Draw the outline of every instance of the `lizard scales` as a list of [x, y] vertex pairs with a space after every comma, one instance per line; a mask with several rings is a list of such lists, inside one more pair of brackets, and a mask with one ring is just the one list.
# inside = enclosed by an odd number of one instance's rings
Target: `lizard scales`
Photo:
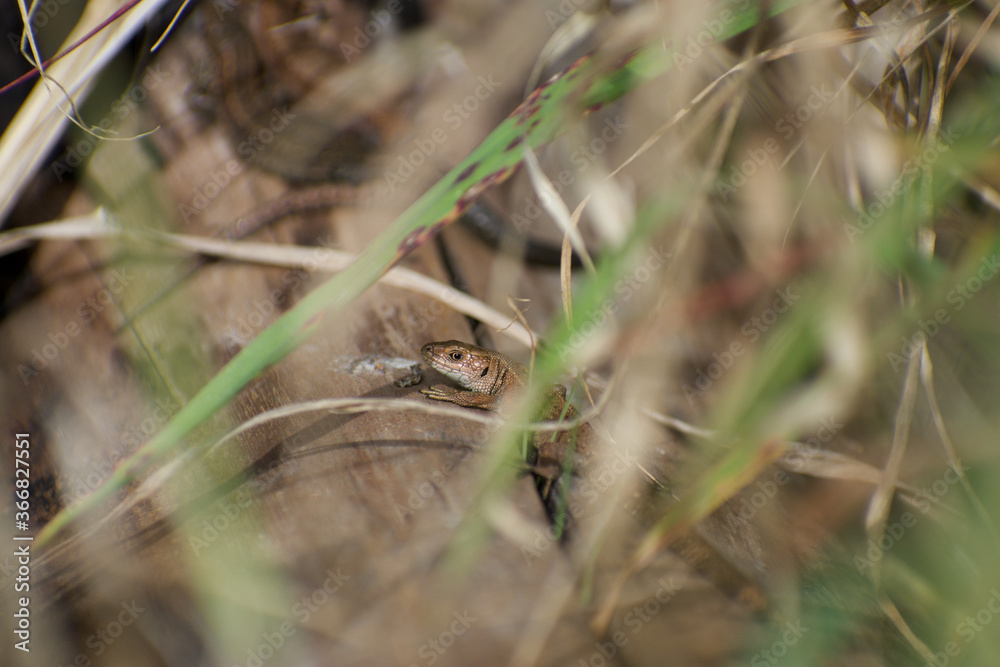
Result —
[[[460, 406], [502, 413], [512, 408], [527, 388], [529, 373], [525, 366], [498, 352], [454, 340], [428, 343], [421, 348], [421, 355], [427, 364], [462, 387], [463, 391], [438, 385], [421, 391], [427, 398], [453, 403]], [[570, 453], [574, 453], [574, 469], [578, 469], [577, 463], [585, 464], [589, 456], [590, 427], [585, 424], [576, 429], [551, 433], [539, 432], [535, 434], [534, 443], [539, 455], [533, 471], [551, 482], [561, 475]], [[551, 385], [536, 418], [546, 421], [557, 421], [575, 418], [578, 413], [566, 400], [566, 389], [561, 385]]]

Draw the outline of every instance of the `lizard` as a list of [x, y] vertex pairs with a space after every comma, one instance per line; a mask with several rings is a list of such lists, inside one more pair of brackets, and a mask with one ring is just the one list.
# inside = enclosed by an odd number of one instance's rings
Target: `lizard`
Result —
[[[421, 350], [421, 356], [428, 365], [458, 384], [462, 390], [439, 385], [420, 391], [432, 400], [449, 402], [464, 407], [486, 410], [501, 413], [510, 411], [527, 387], [530, 373], [525, 366], [498, 352], [458, 341], [457, 340], [426, 343]], [[546, 480], [545, 493], [562, 474], [567, 463], [571, 463], [574, 472], [578, 473], [585, 468], [591, 457], [592, 429], [587, 423], [574, 429], [554, 432], [536, 432], [533, 443], [537, 453], [537, 459], [532, 469], [538, 476]], [[561, 421], [575, 419], [579, 414], [567, 400], [566, 388], [558, 383], [549, 387], [542, 402], [542, 408], [535, 414], [541, 421]], [[566, 460], [572, 455], [573, 461]]]
[[[703, 522], [674, 540], [673, 548], [694, 567], [708, 576], [723, 590], [735, 594], [752, 608], [759, 610], [766, 606], [766, 598], [759, 585], [767, 578], [766, 566], [761, 560], [761, 547], [756, 527], [733, 511], [732, 503], [726, 504]], [[451, 340], [424, 344], [420, 354], [428, 365], [458, 384], [462, 390], [439, 385], [419, 391], [430, 399], [448, 402], [465, 407], [502, 413], [512, 409], [528, 385], [529, 371], [525, 366], [498, 352], [458, 341]], [[542, 496], [547, 498], [554, 483], [560, 482], [566, 463], [572, 463], [572, 472], [586, 479], [595, 438], [592, 428], [586, 422], [577, 429], [552, 433], [536, 432], [533, 443], [537, 451], [537, 459], [532, 471], [546, 481]], [[566, 388], [558, 383], [549, 387], [536, 416], [543, 421], [557, 421], [577, 418], [578, 412], [566, 399]]]

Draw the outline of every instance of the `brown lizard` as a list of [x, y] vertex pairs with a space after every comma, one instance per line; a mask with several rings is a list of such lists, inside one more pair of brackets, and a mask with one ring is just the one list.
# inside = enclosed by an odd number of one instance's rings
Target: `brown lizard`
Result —
[[[529, 369], [499, 352], [453, 340], [428, 343], [421, 348], [421, 355], [427, 364], [462, 387], [462, 391], [439, 385], [420, 392], [432, 400], [451, 402], [460, 406], [499, 412], [510, 411], [528, 385]], [[536, 432], [533, 443], [538, 453], [533, 471], [547, 480], [546, 488], [563, 473], [569, 454], [574, 452], [573, 469], [578, 472], [590, 459], [590, 443], [592, 430], [588, 424], [584, 424], [577, 428], [565, 431]], [[566, 388], [557, 384], [550, 387], [536, 416], [541, 421], [564, 421], [576, 418], [579, 414], [566, 399]]]
[[[762, 549], [755, 525], [734, 513], [732, 501], [692, 530], [682, 533], [672, 547], [692, 565], [707, 575], [722, 589], [738, 596], [755, 609], [763, 609], [767, 599], [759, 586], [767, 577], [766, 567], [761, 558]], [[500, 412], [508, 411], [515, 404], [528, 384], [528, 369], [502, 353], [453, 340], [425, 344], [420, 353], [427, 364], [461, 386], [463, 391], [441, 385], [420, 391], [430, 399], [450, 402], [460, 406]], [[595, 472], [588, 465], [592, 458], [593, 429], [583, 423], [578, 429], [552, 433], [537, 432], [533, 441], [539, 455], [532, 470], [546, 481], [543, 495], [547, 496], [551, 486], [560, 480], [570, 452], [574, 452], [573, 472], [585, 478]], [[551, 385], [536, 416], [540, 421], [574, 420], [579, 414], [566, 400], [566, 389], [561, 385]]]

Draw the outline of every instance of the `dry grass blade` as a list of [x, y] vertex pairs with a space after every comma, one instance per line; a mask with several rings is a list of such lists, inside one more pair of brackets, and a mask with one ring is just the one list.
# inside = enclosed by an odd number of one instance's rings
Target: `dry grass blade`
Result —
[[977, 178], [970, 174], [961, 174], [960, 177], [964, 185], [972, 192], [979, 196], [980, 200], [988, 206], [997, 211], [1000, 211], [1000, 191], [989, 184]]
[[[809, 52], [832, 49], [847, 44], [870, 39], [878, 35], [877, 29], [844, 29], [835, 30], [801, 39], [762, 52], [735, 65], [712, 81], [656, 130], [625, 160], [604, 178], [609, 179], [618, 174], [660, 141], [667, 133], [688, 116], [706, 99], [725, 83], [732, 83], [731, 79], [738, 74], [745, 76], [759, 67], [761, 63], [770, 62]], [[905, 25], [917, 25], [940, 15], [942, 10], [930, 10], [908, 21]], [[591, 198], [587, 195], [574, 210], [572, 217], [574, 224], [578, 224], [583, 211]], [[732, 94], [732, 89], [727, 95]]]
[[[380, 399], [328, 398], [296, 403], [265, 411], [238, 425], [214, 441], [190, 448], [154, 471], [101, 519], [86, 526], [73, 536], [46, 551], [40, 559], [41, 564], [63, 556], [66, 552], [76, 548], [82, 540], [101, 531], [107, 526], [112, 525], [130, 512], [151, 500], [187, 467], [202, 466], [207, 453], [219, 450], [251, 431], [274, 421], [305, 414], [320, 413], [350, 415], [381, 411], [397, 413], [408, 412], [456, 418], [494, 427], [498, 420], [494, 415], [472, 412], [453, 407], [404, 399]], [[220, 455], [225, 457], [225, 452], [221, 450]]]
[[936, 138], [940, 132], [943, 115], [944, 102], [947, 92], [947, 87], [944, 82], [949, 62], [958, 34], [958, 18], [953, 14], [945, 24], [947, 28], [938, 61], [927, 124], [926, 133], [929, 139]]
[[[862, 482], [878, 486], [885, 476], [883, 471], [866, 463], [836, 452], [816, 450], [802, 443], [790, 443], [789, 455], [777, 463], [789, 471], [819, 478], [834, 479], [850, 482]], [[914, 493], [918, 490], [902, 482], [897, 482], [896, 489], [905, 492]]]
[[[34, 88], [0, 139], [0, 161], [5, 167], [0, 174], [0, 220], [5, 220], [24, 187], [65, 129], [69, 120], [45, 82], [41, 81]], [[95, 77], [133, 35], [165, 4], [167, 0], [147, 0], [77, 49], [50, 66], [46, 71], [46, 77], [57, 82], [71, 99], [86, 95]], [[88, 2], [79, 22], [67, 39], [70, 44], [119, 8], [113, 3], [102, 0], [95, 2]]]
[[900, 613], [896, 605], [882, 592], [879, 602], [881, 609], [906, 640], [920, 655], [928, 664], [935, 664], [936, 660], [934, 653], [916, 634]]
[[926, 341], [923, 341], [921, 352], [920, 379], [929, 404], [930, 413], [936, 430], [940, 438], [949, 465], [958, 477], [963, 488], [970, 502], [978, 514], [982, 524], [991, 534], [996, 541], [1000, 543], [1000, 534], [997, 530], [993, 519], [970, 483], [947, 430], [938, 402], [933, 377], [933, 368]]
[[182, 4], [176, 11], [173, 17], [161, 36], [157, 40], [150, 48], [151, 52], [156, 52], [172, 32], [178, 21], [188, 7], [192, 0], [183, 0]]
[[562, 298], [565, 318], [572, 319], [572, 292], [570, 280], [570, 246], [575, 249], [584, 266], [592, 275], [595, 271], [593, 261], [588, 252], [577, 227], [580, 218], [570, 216], [568, 209], [549, 179], [542, 171], [535, 154], [529, 145], [525, 142], [524, 147], [525, 164], [533, 186], [544, 208], [563, 231], [564, 236], [561, 266]]
[[[333, 272], [342, 271], [357, 258], [353, 254], [328, 248], [320, 249], [313, 247], [281, 245], [268, 243], [214, 239], [198, 236], [165, 233], [133, 227], [128, 229], [116, 225], [100, 210], [91, 215], [18, 229], [0, 234], [0, 255], [10, 253], [44, 239], [75, 240], [101, 238], [131, 238], [144, 240], [194, 253], [230, 260], [293, 268], [316, 268]], [[462, 291], [404, 267], [395, 267], [379, 278], [380, 283], [404, 289], [443, 301], [453, 308], [484, 323], [530, 349], [533, 343], [530, 334], [523, 324], [510, 322], [508, 317]]]
[[[546, 667], [568, 664], [771, 664], [886, 665], [941, 662], [942, 650], [958, 664], [996, 664], [1000, 638], [961, 630], [1000, 585], [997, 474], [1000, 291], [999, 90], [989, 84], [1000, 28], [990, 3], [752, 1], [609, 3], [521, 0], [399, 4], [424, 15], [393, 14], [394, 3], [338, 2], [317, 9], [273, 0], [199, 5], [184, 0], [143, 73], [111, 67], [86, 104], [137, 102], [106, 134], [164, 128], [141, 141], [103, 141], [89, 154], [64, 137], [69, 172], [54, 193], [37, 179], [18, 199], [0, 253], [11, 267], [0, 341], [13, 363], [0, 380], [13, 431], [31, 432], [32, 496], [46, 499], [33, 523], [39, 598], [31, 613], [42, 662], [66, 664], [127, 597], [150, 609], [107, 654], [123, 664], [493, 664]], [[430, 400], [453, 390], [456, 374], [418, 368], [426, 343], [453, 339], [498, 349], [494, 396], [448, 395], [504, 409], [499, 414]], [[39, 62], [46, 75], [28, 104], [40, 123], [67, 123], [58, 108], [87, 91], [89, 71], [76, 55]], [[493, 222], [508, 220], [507, 232], [470, 234], [463, 215], [485, 190]], [[45, 132], [3, 138], [2, 157], [43, 152]], [[170, 72], [142, 101], [121, 95], [122, 87], [160, 71]], [[52, 47], [41, 32], [23, 39], [25, 57], [38, 63]], [[89, 58], [126, 20], [95, 37], [76, 40]], [[178, 642], [145, 641], [153, 625], [177, 632]], [[252, 159], [240, 147], [248, 136], [268, 145]], [[450, 624], [467, 611], [475, 620], [460, 634]], [[325, 596], [303, 620], [295, 604]], [[125, 0], [135, 22], [151, 4]], [[288, 133], [270, 121], [288, 104]], [[265, 641], [287, 623], [282, 647]], [[335, 592], [324, 581], [342, 568]], [[792, 643], [785, 630], [809, 628]]]
[[[788, 455], [777, 461], [777, 464], [788, 471], [820, 478], [835, 479], [851, 482], [862, 482], [878, 486], [884, 476], [883, 470], [838, 452], [822, 450], [801, 442], [788, 442]], [[698, 427], [673, 417], [644, 410], [645, 414], [657, 421], [686, 435], [707, 440], [718, 440], [719, 436], [716, 432]], [[896, 488], [900, 491], [913, 494], [919, 491], [907, 483], [897, 482]]]
[[0, 257], [30, 246], [42, 240], [72, 240], [106, 238], [121, 234], [122, 230], [112, 225], [103, 210], [99, 209], [91, 214], [63, 220], [24, 227], [5, 232], [0, 232]]
[[595, 633], [602, 635], [606, 632], [621, 595], [629, 579], [651, 563], [658, 552], [681, 532], [706, 517], [754, 479], [766, 468], [780, 458], [785, 452], [785, 447], [778, 441], [767, 441], [756, 448], [742, 447], [742, 451], [736, 450], [707, 472], [695, 485], [694, 491], [684, 495], [681, 499], [644, 537], [627, 562], [615, 576], [591, 620], [591, 627]]
[[647, 408], [643, 410], [644, 414], [650, 417], [656, 421], [687, 435], [700, 438], [708, 439], [717, 438], [717, 433], [713, 430], [701, 428], [675, 417], [655, 412]]
[[919, 386], [919, 370], [922, 350], [916, 345], [909, 356], [906, 375], [895, 421], [895, 430], [889, 456], [884, 469], [882, 478], [871, 497], [865, 518], [865, 529], [874, 540], [879, 538], [887, 520], [905, 453], [916, 400], [916, 393]]
[[992, 9], [987, 17], [982, 23], [965, 50], [959, 58], [954, 68], [948, 78], [945, 88], [946, 93], [950, 91], [955, 82], [976, 49], [992, 26], [1000, 12], [1000, 4], [996, 4]]
[[545, 580], [533, 609], [529, 611], [531, 621], [527, 626], [527, 632], [521, 636], [508, 663], [509, 667], [529, 667], [536, 665], [560, 618], [559, 611], [565, 607], [576, 591], [574, 584], [558, 571], [553, 571]]
[[565, 203], [547, 176], [543, 173], [536, 156], [529, 144], [524, 143], [524, 154], [525, 164], [536, 193], [543, 206], [564, 233], [581, 259], [584, 266], [588, 272], [594, 273], [594, 263], [587, 250], [577, 227], [570, 215]]

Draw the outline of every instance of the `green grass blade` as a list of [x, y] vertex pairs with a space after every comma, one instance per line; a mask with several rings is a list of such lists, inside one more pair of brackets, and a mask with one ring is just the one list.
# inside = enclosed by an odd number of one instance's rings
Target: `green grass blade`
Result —
[[[616, 99], [671, 67], [672, 52], [657, 45], [643, 48], [602, 71], [592, 58], [584, 57], [537, 88], [484, 142], [401, 215], [352, 265], [310, 293], [242, 350], [199, 391], [154, 438], [118, 466], [110, 478], [82, 501], [59, 512], [40, 533], [37, 544], [46, 545], [66, 524], [112, 497], [140, 474], [164, 458], [181, 440], [230, 401], [247, 384], [262, 371], [283, 358], [376, 281], [391, 266], [454, 220], [486, 189], [510, 177], [523, 160], [524, 143], [536, 149], [558, 136], [574, 119]], [[722, 41], [757, 23], [758, 10], [753, 6], [733, 11], [718, 37]], [[805, 0], [788, 0], [773, 5], [770, 16], [800, 4]]]

